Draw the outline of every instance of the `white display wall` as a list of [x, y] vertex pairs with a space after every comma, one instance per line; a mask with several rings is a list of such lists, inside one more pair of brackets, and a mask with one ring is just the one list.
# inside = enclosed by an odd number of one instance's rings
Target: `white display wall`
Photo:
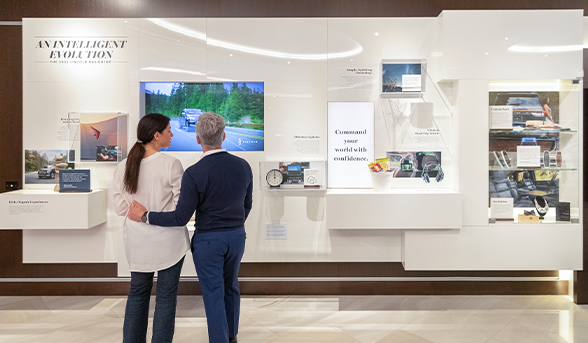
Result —
[[[250, 163], [257, 183], [260, 161], [327, 161], [327, 104], [331, 101], [373, 102], [375, 106], [375, 157], [384, 157], [387, 150], [420, 148], [408, 139], [398, 139], [400, 133], [386, 125], [387, 109], [398, 101], [380, 98], [380, 62], [384, 59], [427, 59], [426, 91], [419, 101], [431, 123], [444, 136], [427, 150], [441, 151], [446, 178], [434, 191], [461, 195], [459, 228], [446, 230], [358, 229], [329, 229], [326, 219], [326, 192], [269, 192], [254, 188], [254, 206], [246, 223], [247, 243], [243, 262], [374, 261], [403, 261], [407, 269], [451, 270], [468, 269], [582, 269], [582, 223], [567, 226], [488, 226], [488, 129], [487, 116], [489, 79], [575, 79], [582, 67], [582, 51], [577, 49], [549, 54], [510, 52], [509, 46], [581, 46], [583, 37], [582, 11], [445, 11], [439, 18], [195, 19], [23, 19], [23, 148], [40, 150], [67, 149], [69, 142], [59, 140], [60, 127], [69, 112], [120, 112], [129, 114], [129, 147], [135, 140], [141, 105], [140, 81], [218, 82], [257, 81], [265, 82], [265, 152], [236, 152]], [[107, 223], [85, 230], [23, 230], [23, 262], [118, 262], [120, 276], [130, 275], [123, 248], [122, 218], [115, 215], [112, 205], [112, 176], [116, 163], [83, 163], [80, 167], [92, 169], [92, 187], [107, 190]], [[39, 41], [79, 39], [86, 37], [126, 40], [124, 47], [112, 49], [111, 63], [52, 63], [49, 49], [38, 47]], [[430, 191], [421, 180], [394, 180], [393, 188]], [[168, 153], [181, 160], [185, 169], [199, 158], [199, 152]], [[299, 150], [300, 138], [312, 136], [319, 142], [316, 150]], [[278, 226], [286, 229], [280, 239], [266, 235], [266, 229]], [[413, 206], [405, 216], [427, 216], [428, 208]], [[185, 263], [183, 275], [195, 275], [193, 263]], [[431, 222], [445, 220], [437, 215], [429, 217]], [[370, 214], [357, 212], [359, 218]]]

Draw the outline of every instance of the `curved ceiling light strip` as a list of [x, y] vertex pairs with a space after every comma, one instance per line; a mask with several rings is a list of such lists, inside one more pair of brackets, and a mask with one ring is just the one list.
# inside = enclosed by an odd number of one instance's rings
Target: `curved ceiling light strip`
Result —
[[206, 34], [183, 27], [166, 21], [161, 19], [149, 18], [147, 20], [161, 27], [189, 37], [205, 41], [209, 45], [235, 51], [252, 54], [276, 58], [298, 60], [321, 60], [350, 57], [360, 54], [363, 50], [362, 46], [358, 44], [358, 47], [347, 51], [333, 53], [319, 54], [300, 54], [283, 52], [258, 48], [236, 44], [211, 38], [207, 38]]
[[508, 52], [529, 53], [554, 53], [565, 52], [582, 51], [584, 47], [582, 45], [550, 46], [526, 46], [514, 45], [508, 48]]
[[206, 74], [201, 72], [192, 71], [180, 69], [171, 68], [157, 67], [149, 66], [151, 67], [147, 67], [141, 68], [141, 70], [146, 71], [171, 72], [169, 73], [181, 73], [195, 75], [202, 76], [206, 76]]
[[198, 39], [206, 42], [206, 34], [196, 31], [187, 28], [182, 26], [171, 23], [161, 19], [153, 18], [147, 18], [147, 20], [159, 26], [169, 30], [189, 37]]

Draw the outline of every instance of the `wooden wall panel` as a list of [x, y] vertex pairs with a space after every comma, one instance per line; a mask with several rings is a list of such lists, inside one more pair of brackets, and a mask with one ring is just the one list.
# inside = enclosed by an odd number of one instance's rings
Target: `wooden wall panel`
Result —
[[[371, 281], [240, 281], [242, 296], [282, 296], [286, 295], [319, 296], [358, 295], [567, 295], [568, 281], [436, 281], [405, 281], [393, 282]], [[130, 286], [130, 282], [0, 282], [0, 295], [22, 296], [43, 295], [49, 296], [66, 295], [98, 295], [121, 296], [127, 295]], [[180, 281], [178, 295], [201, 295], [200, 289], [197, 281]], [[151, 293], [155, 294], [156, 284]]]
[[0, 192], [5, 190], [6, 181], [18, 181], [20, 186], [22, 178], [22, 136], [23, 138], [22, 129], [22, 65], [22, 26], [18, 25], [0, 25], [0, 36], [2, 40], [0, 51], [0, 152]]
[[99, 0], [2, 0], [0, 4], [0, 21], [19, 21], [24, 17], [96, 17], [100, 18], [141, 17], [436, 17], [444, 10], [498, 10], [521, 9], [588, 9], [588, 2], [583, 0], [410, 0], [299, 0], [283, 1], [261, 0], [201, 0], [197, 1], [187, 0]]
[[582, 0], [520, 0], [520, 8], [529, 9], [584, 9], [584, 10], [588, 9], [588, 1]]
[[398, 262], [246, 262], [241, 264], [239, 277], [265, 278], [270, 277], [289, 277], [293, 278], [300, 277], [333, 278], [333, 277], [348, 278], [406, 277], [458, 277], [493, 278], [524, 277], [548, 277], [552, 278], [559, 277], [559, 271], [405, 271], [402, 263]]
[[372, 0], [338, 0], [338, 11], [331, 16], [342, 17], [436, 17], [442, 12], [443, 0], [422, 0], [400, 1]]
[[520, 0], [478, 0], [474, 1], [468, 0], [443, 0], [443, 8], [447, 10], [507, 10], [520, 9]]
[[219, 10], [222, 17], [325, 17], [332, 16], [332, 13], [338, 10], [338, 4], [336, 0], [309, 0], [287, 1], [281, 1], [278, 6], [275, 1], [269, 0], [251, 0], [247, 1], [237, 0], [219, 0], [220, 5]]

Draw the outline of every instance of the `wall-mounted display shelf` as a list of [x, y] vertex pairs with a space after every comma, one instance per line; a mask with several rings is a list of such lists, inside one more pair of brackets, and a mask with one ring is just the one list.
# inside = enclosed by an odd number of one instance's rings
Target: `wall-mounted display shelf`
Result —
[[266, 191], [293, 191], [297, 192], [304, 191], [325, 191], [327, 187], [326, 172], [326, 161], [264, 161], [260, 162], [260, 179], [259, 181], [260, 189]]
[[91, 192], [85, 193], [59, 193], [52, 190], [19, 190], [0, 194], [0, 216], [3, 220], [0, 224], [0, 229], [48, 230], [73, 229], [89, 229], [106, 222], [107, 217], [106, 212], [106, 190], [96, 189]]
[[460, 229], [462, 225], [462, 194], [449, 190], [405, 189], [394, 189], [384, 192], [378, 192], [368, 189], [329, 189], [326, 194], [326, 220], [328, 229]]

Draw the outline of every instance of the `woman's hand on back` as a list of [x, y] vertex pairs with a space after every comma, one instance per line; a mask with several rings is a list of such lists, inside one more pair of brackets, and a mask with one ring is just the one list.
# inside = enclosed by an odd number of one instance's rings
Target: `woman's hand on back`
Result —
[[141, 218], [142, 216], [147, 210], [143, 205], [136, 201], [132, 201], [134, 202], [130, 205], [129, 210], [127, 216], [130, 219], [137, 222], [141, 222]]

